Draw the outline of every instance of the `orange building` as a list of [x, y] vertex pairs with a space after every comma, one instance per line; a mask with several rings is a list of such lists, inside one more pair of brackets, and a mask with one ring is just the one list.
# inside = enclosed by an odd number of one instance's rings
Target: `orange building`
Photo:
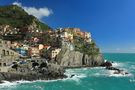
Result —
[[40, 51], [38, 47], [31, 47], [29, 50], [29, 56], [34, 57], [40, 57]]

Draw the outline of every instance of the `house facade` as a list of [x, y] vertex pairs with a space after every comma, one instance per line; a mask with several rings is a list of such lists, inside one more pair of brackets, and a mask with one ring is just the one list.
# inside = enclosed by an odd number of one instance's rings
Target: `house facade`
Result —
[[30, 47], [29, 50], [29, 56], [34, 57], [40, 57], [40, 51], [38, 47]]
[[10, 49], [6, 47], [5, 43], [6, 42], [0, 39], [0, 72], [8, 72], [8, 69], [10, 65], [18, 59], [19, 59], [19, 58], [21, 55]]

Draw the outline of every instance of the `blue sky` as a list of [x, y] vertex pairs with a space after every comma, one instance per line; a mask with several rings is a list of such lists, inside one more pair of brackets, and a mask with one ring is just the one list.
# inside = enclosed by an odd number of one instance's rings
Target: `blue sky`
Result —
[[[22, 4], [20, 5], [29, 11], [28, 12], [35, 14], [41, 20], [49, 25], [54, 28], [63, 27], [78, 27], [85, 31], [91, 32], [92, 34], [93, 39], [97, 42], [97, 45], [101, 48], [102, 52], [112, 52], [135, 53], [135, 0], [19, 0], [17, 1]], [[11, 4], [17, 0], [0, 0], [0, 5], [7, 5]], [[36, 12], [31, 12], [31, 10], [35, 11]], [[40, 11], [44, 10], [44, 13]]]

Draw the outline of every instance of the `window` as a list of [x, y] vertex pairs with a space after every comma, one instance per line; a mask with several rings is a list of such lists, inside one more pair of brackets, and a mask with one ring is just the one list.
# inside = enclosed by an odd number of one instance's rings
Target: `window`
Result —
[[6, 63], [3, 63], [3, 66], [6, 66]]
[[0, 64], [0, 68], [2, 66], [1, 62]]
[[5, 57], [5, 50], [3, 50], [2, 53]]
[[9, 55], [9, 51], [7, 51], [7, 55]]

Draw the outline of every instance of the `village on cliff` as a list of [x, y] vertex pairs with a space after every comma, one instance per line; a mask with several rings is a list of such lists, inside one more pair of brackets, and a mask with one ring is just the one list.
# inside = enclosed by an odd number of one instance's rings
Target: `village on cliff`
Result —
[[8, 6], [4, 6], [0, 7], [0, 61], [0, 81], [3, 80], [18, 80], [23, 79], [27, 80], [40, 79], [50, 79], [63, 78], [65, 77], [64, 72], [65, 72], [65, 68], [86, 67], [91, 67], [100, 66], [104, 61], [102, 54], [97, 46], [95, 42], [92, 38], [90, 32], [84, 32], [86, 31], [79, 29], [81, 28], [58, 28], [54, 30], [49, 26], [48, 25], [43, 23], [35, 17], [31, 15], [30, 15], [26, 12], [20, 7], [16, 5], [10, 5]]
[[[12, 35], [16, 35], [15, 39], [20, 38], [22, 34], [19, 34], [19, 29], [16, 28], [12, 29], [11, 30], [9, 25], [5, 25], [4, 27], [1, 26], [0, 28], [4, 28], [3, 29], [0, 33], [2, 37], [0, 40], [0, 72], [12, 72], [12, 68], [15, 63], [24, 64], [24, 65], [30, 60], [35, 60], [46, 59], [46, 63], [49, 60], [55, 59], [61, 50], [61, 48], [56, 46], [51, 46], [42, 44], [40, 38], [36, 37], [32, 37], [28, 40], [20, 41], [22, 42], [15, 40], [13, 42], [12, 37]], [[70, 47], [70, 50], [73, 50], [74, 48], [75, 47], [71, 44], [73, 41], [74, 36], [78, 36], [83, 38], [85, 41], [90, 43], [92, 39], [91, 38], [91, 34], [86, 32], [81, 32], [79, 28], [65, 28], [63, 29], [61, 28], [54, 31], [50, 30], [47, 31], [49, 32], [45, 32], [45, 34], [47, 34], [53, 37], [59, 37], [60, 41], [61, 39], [63, 44], [67, 44], [68, 43]], [[36, 34], [40, 35], [43, 34], [43, 32], [42, 32], [39, 30], [32, 31], [30, 27], [29, 31], [29, 35], [32, 34]], [[48, 55], [47, 57], [49, 58], [44, 58], [43, 55], [42, 49], [48, 50], [50, 50], [49, 54], [46, 55]], [[29, 44], [27, 44], [27, 42], [31, 43], [31, 45]]]

